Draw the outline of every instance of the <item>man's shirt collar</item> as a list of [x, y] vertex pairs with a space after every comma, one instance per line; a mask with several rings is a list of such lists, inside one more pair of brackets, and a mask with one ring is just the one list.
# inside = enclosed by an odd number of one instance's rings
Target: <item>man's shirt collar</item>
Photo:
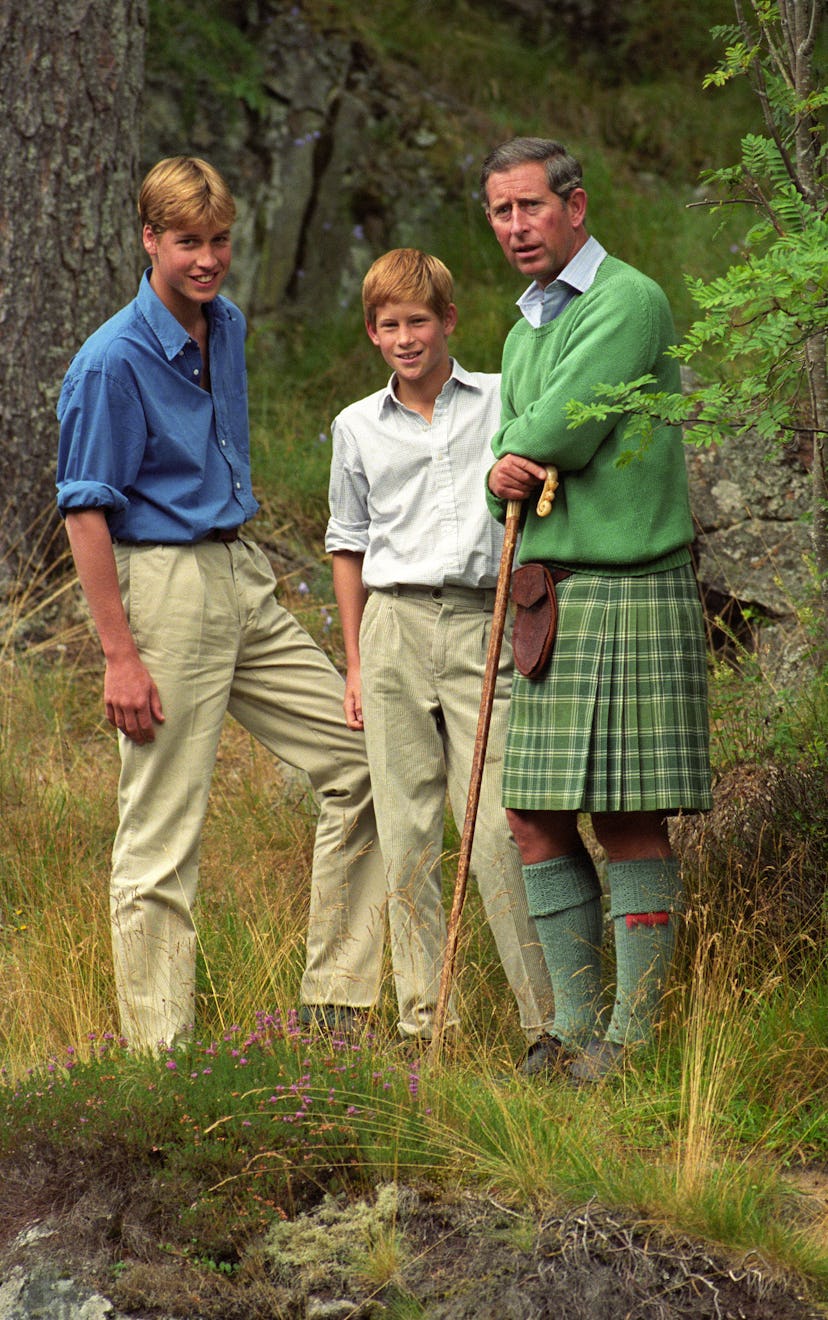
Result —
[[[191, 337], [175, 316], [171, 313], [155, 292], [150, 281], [153, 268], [148, 268], [141, 279], [137, 296], [138, 308], [158, 340], [168, 360], [173, 361], [189, 341]], [[224, 314], [224, 307], [218, 299], [214, 302], [205, 304], [204, 309], [210, 325], [214, 319]]]
[[544, 288], [534, 281], [516, 303], [526, 320], [535, 328], [547, 323], [556, 318], [576, 295], [586, 292], [593, 282], [599, 266], [606, 255], [606, 251], [594, 237], [589, 236], [586, 242], [576, 253], [557, 278]]

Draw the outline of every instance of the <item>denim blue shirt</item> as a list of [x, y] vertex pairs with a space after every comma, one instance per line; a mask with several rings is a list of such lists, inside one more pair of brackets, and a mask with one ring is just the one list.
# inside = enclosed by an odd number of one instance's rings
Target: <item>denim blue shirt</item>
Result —
[[202, 363], [199, 347], [154, 293], [146, 271], [136, 298], [96, 331], [73, 358], [63, 383], [57, 409], [60, 431], [57, 473], [58, 507], [61, 513], [102, 508], [114, 539], [128, 542], [193, 543], [214, 529], [237, 527], [257, 511], [250, 475], [246, 369], [244, 356], [245, 320], [238, 307], [220, 295], [204, 306], [209, 326], [210, 391], [199, 385]]

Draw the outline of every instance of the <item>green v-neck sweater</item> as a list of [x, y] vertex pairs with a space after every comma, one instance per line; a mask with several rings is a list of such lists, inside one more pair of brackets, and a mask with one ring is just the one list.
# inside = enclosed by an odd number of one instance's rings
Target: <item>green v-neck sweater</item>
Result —
[[[550, 514], [542, 519], [535, 512], [536, 499], [526, 500], [519, 562], [542, 561], [603, 573], [639, 574], [663, 570], [687, 562], [693, 533], [682, 437], [679, 428], [659, 425], [644, 450], [628, 416], [617, 414], [570, 429], [564, 409], [570, 400], [593, 401], [596, 386], [633, 381], [650, 372], [656, 379], [653, 390], [675, 392], [681, 388], [678, 364], [664, 355], [675, 336], [666, 296], [656, 283], [626, 263], [607, 255], [601, 263], [590, 289], [575, 296], [555, 320], [535, 329], [523, 317], [510, 331], [503, 350], [501, 426], [491, 442], [496, 459], [512, 452], [558, 468], [560, 482]], [[503, 522], [506, 505], [486, 489], [491, 512]], [[637, 456], [618, 464], [632, 450]]]

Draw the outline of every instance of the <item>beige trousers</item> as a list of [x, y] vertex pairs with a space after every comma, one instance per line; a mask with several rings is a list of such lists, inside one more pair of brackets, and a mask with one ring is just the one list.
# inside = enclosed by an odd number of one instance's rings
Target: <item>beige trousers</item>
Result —
[[307, 773], [319, 804], [312, 872], [306, 966], [300, 991], [303, 1002], [370, 1006], [378, 995], [384, 928], [385, 878], [378, 848], [363, 736], [347, 729], [342, 708], [343, 680], [311, 638], [276, 600], [274, 575], [262, 550], [243, 538], [231, 544], [115, 546], [122, 594], [139, 652], [158, 686], [165, 715], [153, 743], [139, 746], [120, 736], [119, 824], [113, 850], [111, 911], [116, 982], [123, 1033], [133, 1048], [175, 1043], [194, 1023], [196, 932], [194, 921], [200, 844], [214, 762], [226, 711], [276, 756]]
[[[450, 587], [439, 590], [408, 588], [371, 593], [363, 617], [360, 638], [363, 713], [379, 835], [387, 870], [392, 957], [402, 1034], [430, 1036], [445, 946], [445, 920], [441, 890], [441, 863], [446, 792], [459, 830], [464, 822], [490, 629], [493, 594]], [[506, 636], [500, 662], [470, 868], [476, 879], [490, 927], [527, 1036], [531, 1038], [550, 1026], [554, 1010], [551, 984], [526, 899], [519, 853], [509, 830], [500, 797], [503, 750], [507, 723], [512, 666], [510, 640]], [[453, 1004], [446, 1020], [457, 1021]]]

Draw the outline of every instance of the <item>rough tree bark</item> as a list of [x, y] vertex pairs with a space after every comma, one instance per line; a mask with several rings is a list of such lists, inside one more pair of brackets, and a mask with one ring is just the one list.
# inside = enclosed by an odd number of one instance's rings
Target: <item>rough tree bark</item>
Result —
[[133, 294], [138, 270], [135, 205], [148, 0], [0, 0], [0, 287], [0, 593], [42, 559], [48, 562], [63, 539], [54, 537], [55, 401], [68, 361], [87, 334]]

